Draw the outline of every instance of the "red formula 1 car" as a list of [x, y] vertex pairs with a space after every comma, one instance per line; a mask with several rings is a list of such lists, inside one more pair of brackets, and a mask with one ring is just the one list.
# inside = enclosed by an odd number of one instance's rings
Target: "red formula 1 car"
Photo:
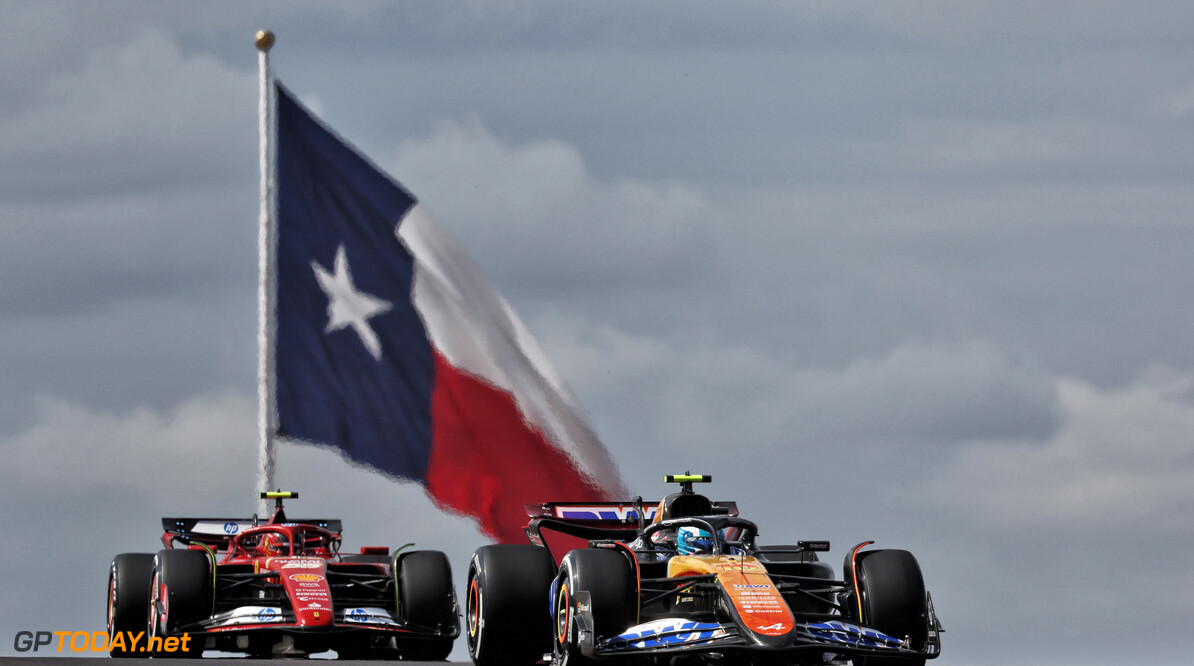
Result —
[[667, 482], [680, 482], [683, 491], [669, 495], [655, 507], [644, 508], [641, 500], [618, 503], [548, 503], [526, 506], [532, 519], [525, 530], [533, 545], [494, 545], [477, 550], [469, 568], [466, 617], [469, 654], [477, 666], [528, 666], [544, 659], [554, 666], [577, 664], [731, 664], [740, 665], [835, 664], [919, 666], [940, 653], [940, 625], [915, 558], [905, 550], [864, 550], [869, 541], [847, 550], [842, 579], [816, 555], [829, 549], [828, 541], [807, 541], [789, 546], [756, 545], [757, 525], [739, 516], [734, 502], [714, 502], [692, 491], [692, 483], [710, 481], [711, 476], [667, 476]]
[[[340, 658], [391, 658], [445, 660], [461, 628], [448, 560], [443, 552], [365, 547], [360, 554], [340, 554], [341, 520], [290, 520], [285, 515], [281, 500], [298, 497], [297, 493], [262, 493], [262, 498], [277, 501], [271, 520], [207, 518], [163, 518], [165, 549], [156, 554], [128, 553], [117, 555], [111, 564], [108, 599], [108, 626], [112, 656], [200, 656], [204, 650], [247, 653], [251, 656], [295, 656], [335, 650]], [[142, 631], [145, 639], [133, 642]]]

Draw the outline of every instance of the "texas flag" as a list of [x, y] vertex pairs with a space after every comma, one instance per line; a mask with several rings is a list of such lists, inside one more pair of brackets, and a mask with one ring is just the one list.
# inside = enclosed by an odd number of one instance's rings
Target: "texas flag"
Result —
[[423, 210], [412, 195], [319, 122], [282, 86], [277, 84], [276, 394], [279, 436], [337, 448], [349, 459], [396, 478], [421, 482], [435, 502], [450, 511], [474, 516], [485, 533], [502, 542], [524, 542], [525, 502], [619, 500], [628, 496], [615, 464], [586, 421], [574, 397], [506, 301], [448, 233]]

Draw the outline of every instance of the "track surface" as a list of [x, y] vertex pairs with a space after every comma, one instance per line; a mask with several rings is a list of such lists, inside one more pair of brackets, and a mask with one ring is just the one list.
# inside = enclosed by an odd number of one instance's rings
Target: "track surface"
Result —
[[[59, 664], [75, 666], [80, 666], [83, 657], [58, 656], [55, 652], [54, 656], [24, 657], [0, 657], [0, 666], [55, 666]], [[299, 660], [229, 658], [240, 664], [247, 666], [277, 666], [290, 662], [314, 665], [325, 663], [346, 666], [377, 666], [379, 661]], [[193, 659], [155, 658], [151, 661], [140, 659], [126, 659], [110, 660], [110, 663], [125, 665], [141, 664], [147, 666], [195, 666], [197, 662]], [[400, 664], [412, 666], [467, 666], [462, 662], [429, 662], [399, 661]]]

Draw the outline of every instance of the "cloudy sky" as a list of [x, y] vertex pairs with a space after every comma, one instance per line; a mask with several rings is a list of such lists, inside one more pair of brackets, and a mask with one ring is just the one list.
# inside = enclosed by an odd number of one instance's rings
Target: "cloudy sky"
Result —
[[[5, 577], [0, 654], [19, 630], [101, 630], [108, 563], [116, 552], [156, 550], [162, 515], [246, 515], [254, 510], [256, 419], [257, 28], [274, 29], [273, 72], [336, 129], [409, 187], [492, 276], [571, 384], [634, 493], [658, 498], [666, 472], [713, 473], [712, 496], [735, 500], [771, 542], [829, 538], [835, 568], [850, 545], [868, 539], [916, 553], [947, 631], [941, 663], [974, 666], [1183, 663], [1194, 600], [1194, 246], [1194, 7], [1186, 2], [616, 2], [304, 2], [0, 2], [0, 506]], [[413, 488], [353, 468], [325, 450], [293, 445], [280, 451], [278, 482], [303, 493], [302, 511], [344, 518], [347, 546], [417, 544], [449, 552], [459, 584], [480, 536], [468, 520], [443, 515]]]

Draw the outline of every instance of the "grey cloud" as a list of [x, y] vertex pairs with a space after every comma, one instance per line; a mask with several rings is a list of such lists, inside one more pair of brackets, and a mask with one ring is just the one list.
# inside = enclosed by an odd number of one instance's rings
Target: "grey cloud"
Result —
[[[680, 182], [657, 183], [627, 179], [608, 181], [593, 177], [575, 147], [559, 140], [544, 139], [517, 146], [494, 136], [475, 118], [461, 122], [442, 122], [430, 136], [406, 142], [398, 148], [398, 159], [390, 169], [457, 235], [474, 256], [498, 256], [502, 262], [490, 266], [497, 281], [530, 293], [616, 284], [624, 285], [689, 283], [708, 266], [713, 250], [707, 228], [705, 196]], [[527, 187], [534, 187], [535, 197], [526, 196]]]
[[[6, 147], [0, 166], [6, 174], [3, 192], [8, 200], [59, 200], [153, 187], [161, 190], [182, 181], [195, 185], [251, 177], [253, 165], [255, 89], [250, 71], [236, 71], [210, 55], [185, 56], [171, 37], [159, 30], [147, 29], [122, 44], [95, 49], [78, 68], [49, 72], [29, 95], [29, 103], [6, 121], [3, 132]], [[226, 165], [243, 155], [244, 170], [226, 171]], [[50, 182], [30, 176], [52, 170], [58, 177]], [[121, 155], [121, 162], [112, 162], [112, 155]]]
[[[791, 360], [740, 348], [690, 348], [659, 341], [656, 346], [667, 351], [617, 383], [635, 395], [650, 395], [658, 414], [649, 419], [655, 442], [676, 451], [715, 448], [734, 430], [734, 451], [743, 448], [787, 460], [795, 456], [820, 460], [815, 452], [832, 448], [863, 451], [884, 450], [884, 456], [912, 457], [930, 465], [938, 456], [949, 455], [967, 441], [1045, 439], [1057, 425], [1055, 394], [1049, 378], [1027, 367], [1018, 367], [984, 344], [931, 348], [902, 348], [881, 359], [861, 360], [836, 370], [793, 367]], [[671, 377], [661, 378], [652, 367], [670, 368]]]
[[916, 444], [953, 447], [968, 439], [1039, 439], [1048, 435], [1056, 425], [1056, 394], [1048, 376], [1028, 366], [1018, 366], [990, 347], [979, 343], [949, 347], [924, 348], [908, 347], [897, 349], [883, 359], [859, 360], [838, 372], [802, 371], [789, 381], [789, 401], [795, 414], [789, 422], [789, 430], [813, 441], [843, 441]]
[[1191, 399], [1189, 375], [1174, 384], [1146, 380], [1126, 388], [1104, 393], [1077, 381], [1062, 382], [1059, 388], [1061, 425], [1054, 436], [1036, 439], [1044, 445], [1031, 447], [995, 442], [972, 443], [940, 474], [947, 482], [940, 493], [971, 503], [992, 525], [1046, 527], [1063, 532], [1147, 526], [1146, 530], [1162, 533], [1188, 533], [1194, 526], [1189, 518], [1194, 496], [1187, 482], [1194, 465], [1194, 455], [1187, 443], [1189, 433], [1194, 426], [1194, 403]]

